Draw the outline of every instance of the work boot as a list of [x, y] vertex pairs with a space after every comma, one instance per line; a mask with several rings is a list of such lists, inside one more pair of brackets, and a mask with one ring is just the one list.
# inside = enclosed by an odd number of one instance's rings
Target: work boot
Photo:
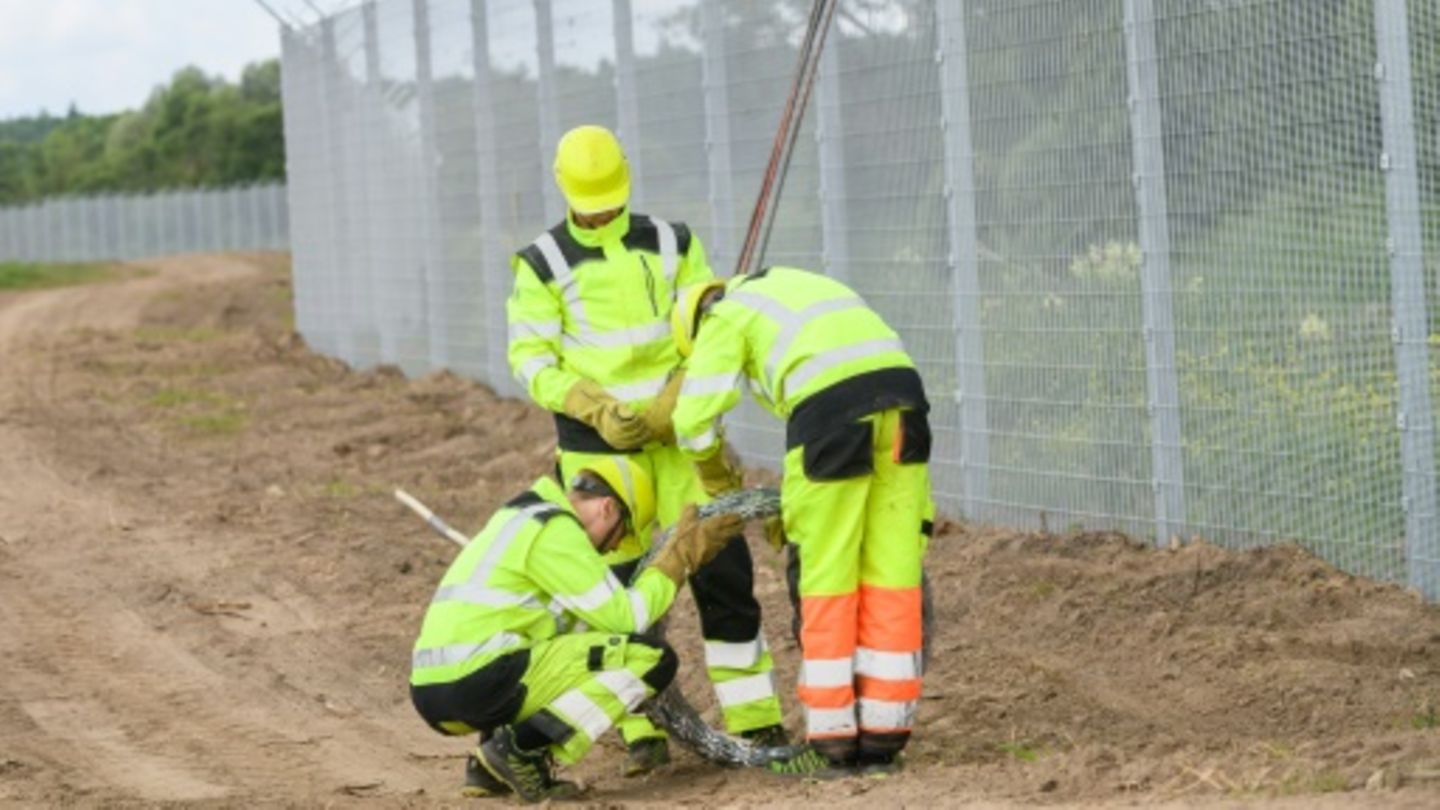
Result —
[[771, 773], [782, 776], [795, 777], [812, 780], [827, 780], [854, 775], [854, 770], [849, 764], [832, 760], [811, 746], [806, 746], [790, 759], [772, 761], [767, 766]]
[[482, 744], [479, 750], [481, 763], [490, 774], [509, 787], [525, 802], [534, 803], [550, 799], [573, 798], [581, 793], [579, 786], [573, 782], [555, 779], [550, 755], [547, 749], [531, 752], [522, 751], [515, 743], [513, 730], [509, 727], [502, 727], [488, 740]]
[[743, 732], [739, 735], [754, 747], [760, 748], [769, 747], [781, 747], [790, 745], [790, 737], [782, 724], [775, 724]]
[[857, 760], [856, 769], [860, 775], [875, 778], [886, 778], [897, 773], [903, 769], [903, 758], [899, 753], [886, 755], [862, 752]]
[[477, 748], [467, 756], [465, 766], [465, 783], [461, 792], [463, 796], [474, 798], [482, 798], [506, 795], [512, 792], [509, 786], [499, 780], [483, 767], [480, 760], [480, 749]]
[[629, 778], [645, 775], [670, 762], [667, 739], [663, 737], [652, 737], [635, 741], [627, 745], [627, 757], [622, 769], [623, 776]]

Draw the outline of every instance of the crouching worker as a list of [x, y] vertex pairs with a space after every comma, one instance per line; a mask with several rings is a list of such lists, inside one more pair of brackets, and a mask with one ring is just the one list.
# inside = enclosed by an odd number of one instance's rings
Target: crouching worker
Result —
[[472, 796], [514, 792], [529, 803], [579, 794], [575, 783], [555, 779], [552, 762], [576, 763], [613, 723], [665, 688], [677, 674], [677, 656], [664, 642], [641, 635], [669, 609], [680, 585], [742, 531], [741, 519], [732, 515], [700, 519], [693, 505], [685, 511], [670, 542], [628, 589], [615, 578], [601, 557], [655, 519], [655, 487], [646, 472], [622, 457], [606, 457], [577, 472], [566, 491], [548, 476], [505, 505], [451, 564], [430, 603], [413, 654], [411, 689], [414, 706], [430, 726], [446, 735], [480, 734], [481, 743], [467, 760], [465, 793]]

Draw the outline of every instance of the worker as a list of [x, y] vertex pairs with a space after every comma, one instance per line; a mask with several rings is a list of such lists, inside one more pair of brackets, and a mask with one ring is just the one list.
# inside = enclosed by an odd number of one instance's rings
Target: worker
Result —
[[[569, 208], [566, 217], [513, 256], [514, 288], [506, 307], [509, 323], [508, 359], [516, 376], [536, 403], [554, 413], [558, 442], [558, 467], [563, 480], [600, 458], [626, 457], [652, 477], [657, 486], [657, 529], [672, 526], [687, 503], [699, 503], [739, 482], [737, 469], [718, 470], [703, 481], [676, 447], [667, 425], [654, 422], [654, 413], [668, 414], [669, 407], [653, 408], [655, 401], [673, 402], [679, 383], [666, 387], [669, 374], [681, 362], [670, 334], [669, 321], [676, 290], [713, 279], [700, 239], [686, 227], [629, 210], [630, 172], [619, 140], [603, 126], [581, 126], [566, 132], [557, 145], [553, 174]], [[761, 609], [753, 594], [752, 555], [741, 537], [690, 582], [699, 611], [707, 668], [727, 730], [765, 746], [787, 743], [772, 675], [773, 663], [761, 631]], [[664, 734], [641, 717], [620, 724], [628, 750], [625, 775], [639, 775], [669, 760]], [[606, 558], [620, 575], [649, 547], [650, 532], [641, 532]]]
[[671, 540], [627, 589], [617, 581], [600, 556], [649, 526], [655, 516], [655, 486], [642, 466], [621, 458], [605, 458], [577, 472], [566, 492], [549, 476], [503, 506], [448, 568], [427, 610], [413, 654], [411, 693], [415, 708], [431, 727], [445, 735], [481, 734], [481, 744], [467, 757], [465, 793], [474, 797], [513, 792], [529, 803], [577, 795], [575, 784], [555, 778], [552, 761], [575, 764], [611, 724], [666, 687], [676, 675], [677, 656], [665, 642], [642, 634], [667, 612], [684, 581], [722, 549], [742, 527], [741, 518], [731, 515], [700, 519], [693, 505], [682, 516]]
[[779, 773], [812, 776], [894, 769], [913, 728], [922, 677], [922, 564], [934, 516], [927, 465], [931, 441], [923, 383], [897, 334], [851, 289], [828, 277], [793, 268], [773, 267], [759, 273], [695, 285], [683, 291], [671, 321], [678, 350], [688, 357], [672, 424], [682, 451], [704, 467], [722, 454], [720, 416], [738, 403], [743, 380], [759, 403], [786, 422], [780, 519], [766, 529], [773, 544], [792, 543], [792, 600], [796, 600], [803, 659], [797, 691], [805, 712], [808, 745], [795, 758], [769, 766]]

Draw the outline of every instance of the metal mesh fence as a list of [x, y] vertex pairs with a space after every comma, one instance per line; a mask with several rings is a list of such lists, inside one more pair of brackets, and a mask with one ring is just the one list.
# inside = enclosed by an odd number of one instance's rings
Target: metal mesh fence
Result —
[[[1353, 572], [1408, 584], [1440, 597], [1434, 444], [1440, 248], [1440, 7], [1403, 0], [844, 0], [785, 185], [766, 261], [818, 269], [850, 283], [898, 329], [921, 368], [934, 404], [936, 495], [943, 509], [974, 520], [1028, 527], [1121, 529], [1160, 541], [1197, 535], [1235, 548], [1295, 540]], [[510, 288], [508, 257], [563, 214], [547, 165], [558, 135], [581, 122], [615, 127], [631, 155], [635, 208], [692, 225], [720, 274], [733, 267], [795, 63], [809, 1], [378, 0], [284, 38], [285, 94], [299, 327], [314, 345], [361, 366], [393, 362], [412, 373], [450, 367], [518, 396], [505, 361], [504, 299]], [[730, 417], [730, 432], [749, 461], [776, 463], [782, 428], [749, 405]]]
[[55, 198], [24, 206], [0, 207], [0, 261], [48, 263], [125, 260], [188, 252], [239, 250], [280, 250], [289, 247], [289, 218], [284, 184], [261, 184], [234, 188], [162, 192], [153, 194]]

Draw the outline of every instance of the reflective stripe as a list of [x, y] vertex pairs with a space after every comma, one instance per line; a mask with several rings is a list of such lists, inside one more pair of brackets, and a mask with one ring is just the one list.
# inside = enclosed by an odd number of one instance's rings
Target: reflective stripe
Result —
[[564, 334], [563, 343], [566, 348], [592, 347], [597, 348], [610, 348], [638, 346], [671, 338], [671, 330], [668, 323], [658, 321], [645, 325], [604, 332], [598, 332], [584, 327], [579, 334]]
[[722, 707], [734, 706], [774, 697], [775, 693], [771, 673], [766, 672], [716, 684], [714, 686], [718, 701]]
[[766, 648], [763, 638], [758, 637], [754, 640], [743, 642], [727, 642], [705, 641], [705, 652], [706, 666], [710, 668], [722, 667], [726, 668], [745, 669], [752, 667], [759, 661]]
[[805, 709], [807, 731], [808, 735], [824, 735], [853, 734], [858, 732], [853, 704], [849, 707], [833, 709]]
[[651, 219], [657, 231], [661, 263], [665, 279], [673, 286], [677, 265], [677, 239], [673, 227], [667, 222], [657, 219]]
[[528, 387], [533, 379], [540, 371], [554, 366], [553, 358], [544, 356], [538, 356], [531, 359], [522, 364], [518, 372], [518, 377], [520, 381]]
[[921, 652], [917, 651], [909, 653], [886, 652], [864, 647], [858, 647], [855, 656], [855, 672], [860, 675], [891, 680], [910, 680], [920, 677], [921, 669]]
[[859, 714], [861, 727], [868, 729], [909, 729], [913, 727], [916, 714], [916, 701], [898, 702], [877, 700], [863, 697], [859, 700]]
[[508, 323], [508, 340], [512, 342], [529, 338], [551, 339], [561, 336], [561, 322], [557, 320], [549, 321], [516, 321]]
[[852, 686], [854, 679], [853, 658], [834, 658], [832, 659], [803, 659], [799, 681], [800, 686], [818, 688], [845, 687]]
[[682, 385], [681, 395], [686, 397], [722, 394], [739, 389], [742, 383], [743, 373], [728, 373], [694, 377], [687, 376]]
[[524, 606], [540, 610], [541, 604], [533, 594], [508, 592], [471, 582], [440, 586], [432, 599], [432, 604], [442, 602], [453, 601], [495, 607]]
[[[592, 611], [602, 606], [612, 599], [620, 585], [613, 575], [607, 572], [606, 578], [584, 593], [577, 595], [557, 594], [554, 598], [571, 611]], [[622, 470], [626, 469], [624, 465], [620, 465]]]
[[765, 369], [767, 378], [778, 384], [778, 370], [782, 361], [793, 343], [805, 326], [815, 319], [825, 315], [857, 308], [864, 308], [865, 302], [857, 296], [851, 296], [814, 303], [797, 313], [788, 314], [786, 320], [781, 323], [781, 329], [772, 345], [766, 360]]
[[647, 687], [643, 681], [628, 669], [618, 669], [601, 672], [595, 676], [595, 680], [607, 688], [624, 705], [627, 710], [633, 709], [641, 703], [647, 696]]
[[808, 359], [785, 379], [785, 389], [792, 392], [803, 389], [810, 380], [827, 371], [845, 363], [876, 355], [904, 351], [903, 345], [898, 338], [880, 338], [861, 342], [820, 353]]
[[698, 436], [691, 438], [681, 436], [677, 438], [679, 445], [683, 448], [698, 453], [702, 453], [715, 445], [716, 441], [716, 433], [712, 427]]
[[644, 633], [649, 629], [650, 621], [648, 606], [643, 594], [636, 590], [628, 590], [628, 595], [636, 633]]
[[608, 730], [611, 724], [611, 720], [601, 707], [577, 689], [572, 689], [563, 694], [549, 705], [549, 709], [557, 711], [592, 740], [596, 740]]
[[467, 581], [479, 585], [486, 583], [490, 575], [498, 564], [505, 551], [527, 522], [540, 512], [556, 509], [554, 504], [543, 501], [522, 508], [505, 523], [495, 537]]
[[[736, 302], [755, 310], [774, 321], [782, 334], [793, 323], [798, 322], [797, 313], [773, 298], [740, 289], [727, 293], [724, 300]], [[779, 380], [774, 378], [773, 372], [766, 374], [770, 379], [755, 380], [761, 389], [765, 399], [773, 403], [780, 403], [779, 388]], [[775, 361], [771, 358], [767, 358], [767, 371]]]
[[622, 385], [605, 386], [604, 390], [614, 398], [623, 402], [654, 398], [661, 392], [669, 375]]
[[573, 322], [577, 325], [581, 334], [588, 334], [591, 330], [586, 319], [576, 277], [553, 235], [547, 231], [535, 240], [534, 244], [541, 251], [570, 310]]
[[417, 669], [456, 665], [487, 653], [521, 646], [524, 640], [518, 635], [507, 632], [500, 632], [479, 644], [458, 644], [414, 650], [412, 654], [412, 668]]

